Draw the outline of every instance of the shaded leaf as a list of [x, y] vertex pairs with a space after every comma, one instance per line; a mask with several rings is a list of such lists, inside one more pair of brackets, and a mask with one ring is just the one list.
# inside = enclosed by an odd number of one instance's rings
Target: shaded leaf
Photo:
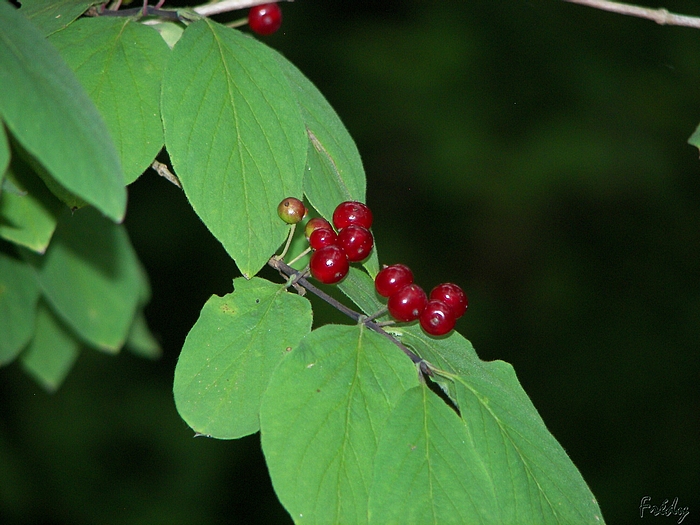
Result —
[[40, 301], [37, 313], [35, 334], [27, 349], [21, 356], [22, 367], [41, 384], [44, 388], [50, 392], [57, 390], [69, 372], [78, 356], [81, 344], [70, 331], [61, 323], [44, 303]]
[[365, 272], [355, 267], [351, 267], [347, 276], [337, 285], [339, 289], [359, 307], [365, 315], [371, 315], [375, 313], [386, 306], [375, 291], [374, 280]]
[[130, 328], [126, 343], [127, 348], [135, 355], [149, 359], [156, 359], [160, 358], [162, 354], [162, 350], [158, 342], [149, 330], [147, 321], [143, 311], [139, 310], [134, 317], [132, 324]]
[[325, 325], [307, 335], [296, 349], [286, 356], [272, 376], [261, 405], [261, 436], [263, 449], [276, 494], [297, 523], [363, 523], [367, 521], [367, 502], [374, 465], [374, 455], [387, 418], [405, 390], [418, 384], [416, 370], [396, 346], [385, 338], [358, 325], [353, 326]]
[[269, 48], [253, 39], [208, 20], [202, 20], [189, 25], [175, 46], [163, 80], [162, 108], [166, 145], [176, 173], [191, 204], [205, 224], [233, 258], [244, 276], [249, 277], [258, 272], [284, 240], [287, 232], [286, 224], [277, 217], [277, 204], [288, 195], [301, 198], [307, 140], [303, 120], [286, 78]]
[[168, 46], [154, 29], [127, 18], [107, 17], [97, 17], [78, 20], [62, 31], [53, 35], [50, 40], [58, 49], [65, 61], [72, 69], [103, 117], [119, 154], [127, 185], [133, 182], [148, 168], [162, 147], [164, 142], [160, 112], [160, 99], [161, 81], [166, 62], [170, 53]]
[[62, 29], [86, 12], [91, 5], [98, 5], [100, 1], [73, 0], [22, 0], [21, 5], [20, 12], [29, 19], [30, 19], [43, 35], [47, 36]]
[[699, 125], [688, 139], [688, 143], [700, 149], [700, 125]]
[[[9, 145], [5, 131], [3, 126], [0, 122], [0, 181], [3, 181], [3, 176], [9, 165], [11, 156]], [[0, 194], [2, 191], [0, 186], [0, 188]]]
[[101, 116], [76, 78], [55, 49], [27, 19], [5, 2], [0, 2], [0, 83], [3, 87], [3, 95], [0, 99], [0, 115], [13, 135], [26, 151], [45, 167], [55, 180], [66, 189], [101, 210], [104, 214], [117, 221], [123, 218], [126, 205], [126, 192], [122, 170], [116, 150]]
[[14, 158], [11, 169], [6, 173], [7, 181], [11, 183], [17, 191], [0, 193], [0, 237], [12, 242], [26, 247], [38, 253], [44, 253], [54, 232], [59, 211], [63, 206], [26, 164]]
[[406, 391], [389, 418], [380, 440], [374, 467], [374, 475], [369, 503], [370, 523], [385, 524], [401, 524], [488, 523], [499, 524], [516, 522], [501, 521], [494, 485], [484, 461], [479, 455], [473, 440], [459, 416], [423, 384]]
[[259, 428], [260, 399], [272, 373], [284, 355], [290, 351], [311, 328], [312, 316], [309, 300], [288, 292], [285, 286], [257, 278], [248, 281], [238, 277], [234, 282], [234, 292], [223, 297], [212, 296], [203, 307], [199, 318], [189, 333], [179, 358], [175, 372], [174, 387], [175, 402], [180, 415], [197, 433], [224, 439], [237, 438], [256, 432]]
[[41, 287], [48, 302], [55, 311], [77, 335], [96, 348], [110, 352], [116, 352], [124, 345], [142, 293], [143, 277], [139, 262], [123, 226], [113, 224], [91, 208], [85, 208], [71, 214], [68, 210], [60, 215], [56, 231], [44, 257], [23, 251], [25, 258], [35, 267]]
[[17, 356], [30, 340], [34, 331], [36, 306], [40, 294], [40, 290], [33, 272], [25, 263], [0, 253], [0, 366], [9, 363]]

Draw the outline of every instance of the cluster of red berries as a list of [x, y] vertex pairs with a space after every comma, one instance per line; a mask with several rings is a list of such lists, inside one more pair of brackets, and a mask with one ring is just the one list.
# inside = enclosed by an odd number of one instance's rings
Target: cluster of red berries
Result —
[[280, 7], [275, 3], [268, 3], [251, 7], [248, 16], [248, 24], [251, 30], [258, 34], [266, 36], [274, 33], [281, 27], [282, 21], [282, 16]]
[[[336, 284], [348, 274], [350, 262], [361, 262], [369, 256], [374, 244], [373, 236], [369, 229], [373, 219], [371, 211], [365, 204], [355, 201], [346, 201], [337, 206], [332, 216], [333, 226], [325, 219], [319, 217], [310, 219], [305, 227], [305, 235], [313, 252], [309, 264], [309, 271], [314, 278], [325, 284]], [[405, 322], [419, 320], [421, 327], [429, 334], [437, 336], [446, 334], [454, 328], [457, 319], [466, 312], [468, 301], [462, 289], [456, 284], [444, 283], [435, 287], [428, 296], [421, 287], [415, 284], [411, 270], [406, 265], [397, 264], [383, 267], [375, 278], [375, 289], [379, 295], [388, 298], [387, 307], [389, 313], [396, 321]], [[289, 224], [299, 223], [307, 215], [307, 209], [299, 199], [288, 197], [278, 205], [278, 215]]]
[[[319, 217], [310, 219], [305, 228], [306, 237], [313, 252], [308, 266], [312, 276], [324, 284], [335, 284], [344, 278], [349, 270], [349, 263], [363, 261], [369, 256], [374, 244], [373, 236], [369, 229], [372, 223], [372, 213], [365, 204], [354, 201], [346, 201], [337, 206], [333, 214], [333, 226], [325, 219]], [[291, 197], [282, 201], [278, 207], [278, 213], [282, 219], [291, 224], [299, 223], [307, 213], [303, 202]]]
[[413, 282], [413, 273], [406, 265], [398, 264], [389, 266], [385, 266], [377, 275], [375, 279], [375, 288], [378, 294], [388, 298], [387, 307], [390, 314], [396, 321], [409, 322], [418, 319], [421, 326], [427, 333], [437, 336], [446, 334], [454, 328], [457, 319], [465, 313], [468, 306], [468, 300], [464, 292], [458, 285], [451, 283], [444, 283], [435, 287], [428, 296], [422, 288]]

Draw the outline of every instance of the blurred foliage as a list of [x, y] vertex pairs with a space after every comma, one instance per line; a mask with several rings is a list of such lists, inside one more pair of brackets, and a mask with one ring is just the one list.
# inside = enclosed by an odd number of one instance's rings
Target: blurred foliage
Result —
[[[532, 401], [591, 486], [609, 523], [637, 522], [641, 497], [649, 495], [656, 504], [675, 497], [695, 515], [700, 511], [699, 389], [700, 309], [700, 164], [697, 150], [685, 142], [700, 121], [697, 87], [700, 82], [700, 33], [692, 29], [668, 27], [556, 1], [439, 3], [299, 0], [282, 6], [285, 18], [281, 32], [266, 39], [314, 81], [345, 121], [361, 152], [368, 177], [367, 202], [373, 209], [381, 263], [407, 263], [425, 288], [451, 279], [470, 293], [470, 310], [457, 326], [484, 359], [501, 359], [512, 363]], [[272, 493], [256, 437], [235, 441], [195, 439], [175, 411], [171, 392], [173, 368], [184, 339], [209, 295], [229, 293], [236, 267], [192, 212], [180, 191], [150, 172], [130, 188], [126, 224], [151, 280], [154, 296], [146, 314], [165, 351], [159, 363], [84, 353], [62, 388], [50, 397], [25, 377], [16, 365], [0, 370], [0, 510], [6, 523], [289, 523]], [[663, 8], [700, 16], [695, 2], [668, 0]]]

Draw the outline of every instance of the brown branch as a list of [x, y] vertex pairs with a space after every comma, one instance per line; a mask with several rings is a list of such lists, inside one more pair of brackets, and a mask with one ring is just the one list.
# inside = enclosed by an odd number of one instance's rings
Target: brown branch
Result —
[[633, 16], [646, 19], [651, 20], [661, 25], [671, 25], [698, 28], [700, 29], [700, 17], [695, 17], [671, 13], [667, 10], [662, 8], [657, 9], [638, 6], [605, 0], [563, 0], [566, 2], [584, 5], [598, 9], [625, 15]]

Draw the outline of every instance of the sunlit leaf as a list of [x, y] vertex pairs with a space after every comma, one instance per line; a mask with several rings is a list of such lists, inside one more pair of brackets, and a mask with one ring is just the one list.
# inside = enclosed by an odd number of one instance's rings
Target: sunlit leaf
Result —
[[33, 272], [25, 263], [0, 253], [0, 366], [13, 360], [30, 340], [34, 331], [36, 306], [40, 294], [40, 290]]
[[273, 371], [281, 360], [311, 328], [312, 316], [308, 300], [286, 290], [285, 286], [257, 278], [248, 281], [238, 277], [234, 282], [234, 292], [223, 297], [212, 296], [204, 306], [197, 322], [188, 334], [175, 371], [174, 388], [175, 401], [180, 415], [197, 433], [224, 439], [241, 437], [259, 431], [260, 399]]
[[363, 523], [367, 521], [367, 503], [374, 466], [374, 457], [383, 428], [389, 415], [404, 391], [418, 384], [416, 369], [394, 344], [381, 336], [360, 326], [325, 325], [306, 336], [298, 347], [285, 357], [271, 378], [261, 406], [261, 435], [263, 448], [274, 487], [280, 500], [297, 523]]
[[191, 204], [205, 224], [233, 258], [244, 275], [249, 277], [258, 272], [285, 239], [287, 225], [277, 217], [277, 204], [288, 195], [301, 198], [306, 154], [307, 135], [299, 108], [279, 64], [268, 47], [249, 37], [208, 20], [202, 20], [189, 25], [173, 49], [163, 82], [162, 108], [166, 145], [176, 173]]

